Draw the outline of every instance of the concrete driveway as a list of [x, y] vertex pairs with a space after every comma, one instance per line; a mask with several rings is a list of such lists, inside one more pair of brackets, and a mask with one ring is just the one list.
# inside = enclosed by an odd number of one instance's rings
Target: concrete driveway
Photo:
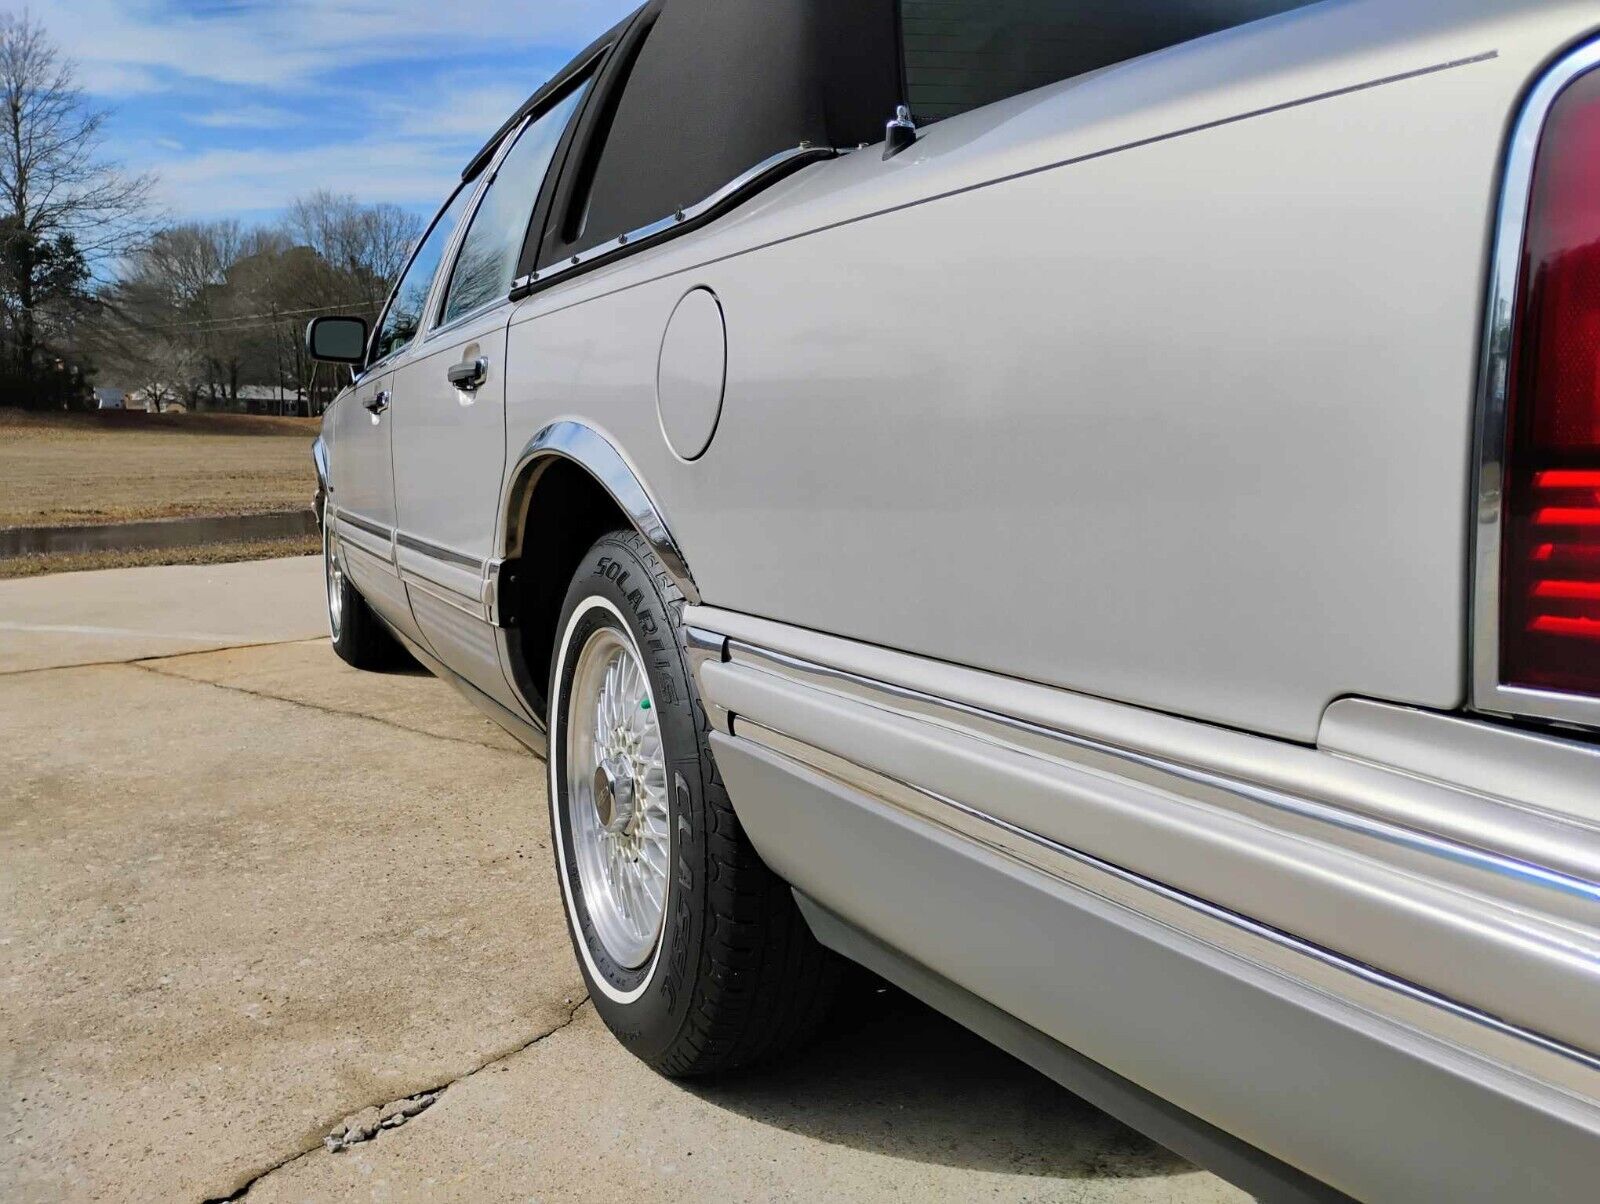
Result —
[[[361, 674], [343, 667], [323, 640], [319, 564], [313, 559], [235, 565], [121, 570], [0, 583], [0, 1016], [4, 1017], [0, 1199], [504, 1199], [573, 1200], [951, 1199], [1204, 1202], [1244, 1199], [915, 1003], [889, 991], [856, 998], [825, 1038], [787, 1066], [760, 1076], [685, 1085], [657, 1078], [612, 1041], [583, 996], [550, 871], [542, 765], [430, 676]], [[324, 1144], [331, 1133], [352, 1143], [336, 1153]]]

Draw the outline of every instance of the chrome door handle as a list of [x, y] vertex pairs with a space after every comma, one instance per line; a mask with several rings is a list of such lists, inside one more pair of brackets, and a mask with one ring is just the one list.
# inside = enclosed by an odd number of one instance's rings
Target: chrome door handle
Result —
[[391, 393], [387, 390], [377, 390], [364, 404], [366, 409], [375, 417], [389, 408]]
[[447, 369], [448, 380], [455, 388], [469, 392], [475, 392], [486, 380], [489, 363], [487, 357], [479, 356], [474, 361], [457, 363]]

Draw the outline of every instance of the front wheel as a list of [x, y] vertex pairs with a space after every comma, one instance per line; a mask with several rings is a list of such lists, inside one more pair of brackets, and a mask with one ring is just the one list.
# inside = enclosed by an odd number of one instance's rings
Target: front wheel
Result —
[[330, 639], [338, 657], [355, 668], [375, 670], [391, 668], [405, 660], [407, 655], [361, 596], [345, 572], [343, 553], [325, 508], [322, 526], [325, 588]]
[[598, 540], [577, 568], [562, 609], [549, 689], [549, 792], [553, 842], [570, 932], [591, 997], [604, 1021], [628, 1049], [657, 1070], [675, 1077], [718, 1072], [768, 1059], [811, 1033], [825, 1011], [839, 979], [839, 962], [811, 936], [787, 887], [762, 862], [740, 827], [711, 756], [708, 725], [687, 666], [680, 619], [684, 600], [641, 536], [618, 531]]

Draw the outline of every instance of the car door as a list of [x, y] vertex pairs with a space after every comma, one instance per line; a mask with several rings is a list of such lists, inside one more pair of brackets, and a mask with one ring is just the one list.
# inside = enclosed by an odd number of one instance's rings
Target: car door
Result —
[[384, 365], [364, 372], [334, 407], [329, 507], [344, 570], [364, 599], [389, 622], [408, 632], [413, 628], [408, 602], [393, 562], [394, 507], [388, 411], [392, 373]]
[[333, 475], [336, 528], [347, 571], [359, 592], [386, 621], [413, 639], [421, 638], [394, 557], [396, 518], [393, 464], [393, 390], [396, 362], [417, 336], [427, 300], [443, 256], [473, 188], [465, 184], [449, 199], [417, 246], [387, 304], [369, 350], [369, 361], [350, 394], [340, 401], [335, 413]]
[[539, 196], [564, 134], [587, 89], [582, 79], [525, 118], [500, 147], [429, 309], [435, 328], [397, 364], [394, 383], [394, 461], [397, 516], [396, 557], [419, 626], [432, 650], [454, 671], [509, 707], [518, 705], [502, 669], [484, 595], [505, 466], [505, 351], [511, 287]]

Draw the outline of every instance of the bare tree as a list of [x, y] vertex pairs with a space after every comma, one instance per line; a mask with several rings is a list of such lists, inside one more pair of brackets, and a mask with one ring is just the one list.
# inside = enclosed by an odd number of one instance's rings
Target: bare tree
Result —
[[355, 198], [320, 189], [295, 200], [285, 216], [285, 225], [293, 238], [312, 249], [341, 281], [347, 292], [352, 285], [369, 311], [381, 305], [422, 231], [422, 221], [414, 214], [394, 204], [360, 204]]
[[0, 281], [11, 320], [15, 370], [26, 380], [33, 372], [47, 297], [66, 269], [78, 294], [83, 294], [88, 264], [126, 251], [147, 233], [151, 179], [127, 174], [100, 156], [106, 111], [89, 106], [76, 84], [73, 63], [62, 58], [40, 25], [28, 16], [0, 12], [0, 224], [5, 242]]
[[392, 205], [364, 206], [349, 198], [320, 191], [298, 200], [279, 223], [245, 228], [236, 222], [184, 223], [159, 230], [120, 263], [116, 279], [98, 290], [96, 319], [85, 324], [85, 339], [96, 362], [120, 379], [138, 382], [149, 393], [164, 390], [192, 404], [255, 408], [255, 402], [241, 403], [241, 385], [269, 385], [285, 405], [309, 401], [312, 410], [338, 387], [337, 373], [318, 374], [302, 343], [307, 318], [317, 313], [348, 312], [375, 318], [422, 225], [415, 216]]

